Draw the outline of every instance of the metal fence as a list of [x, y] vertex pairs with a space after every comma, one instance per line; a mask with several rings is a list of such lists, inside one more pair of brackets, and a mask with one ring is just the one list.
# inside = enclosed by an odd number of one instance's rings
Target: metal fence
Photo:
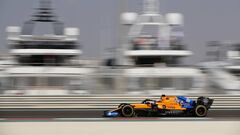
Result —
[[[0, 99], [0, 109], [108, 109], [117, 107], [120, 103], [139, 103], [143, 100], [147, 98], [158, 100], [160, 96], [147, 97], [143, 96], [139, 97], [119, 96], [97, 96], [99, 97], [91, 96], [93, 97], [83, 96], [42, 96], [1, 96]], [[214, 102], [212, 106], [212, 109], [240, 109], [240, 96], [212, 96], [210, 95], [209, 97], [214, 99]], [[198, 96], [194, 96], [192, 97], [188, 97], [192, 99], [197, 99]]]

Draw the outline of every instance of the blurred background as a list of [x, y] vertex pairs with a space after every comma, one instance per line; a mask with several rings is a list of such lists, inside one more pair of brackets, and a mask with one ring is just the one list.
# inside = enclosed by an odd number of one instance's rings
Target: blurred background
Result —
[[148, 95], [175, 94], [183, 95], [196, 94], [228, 94], [232, 95], [239, 94], [240, 86], [239, 80], [240, 68], [240, 50], [238, 25], [240, 21], [238, 14], [240, 1], [236, 0], [191, 1], [167, 0], [130, 0], [124, 0], [120, 1], [108, 0], [97, 1], [91, 0], [72, 0], [68, 1], [28, 0], [21, 1], [7, 0], [1, 0], [0, 7], [0, 39], [1, 49], [0, 93], [4, 95], [87, 95], [95, 94]]
[[[239, 134], [240, 86], [240, 42], [239, 38], [240, 32], [239, 28], [240, 20], [240, 0], [203, 0], [199, 1], [179, 0], [20, 0], [0, 0], [0, 135], [27, 134], [77, 134], [81, 133], [90, 134], [138, 134], [148, 134], [150, 129], [151, 133], [184, 134]], [[150, 98], [157, 101], [162, 94], [171, 95], [183, 95], [195, 100], [200, 96], [207, 96], [215, 100], [206, 118], [185, 117], [138, 118], [114, 119], [102, 117], [103, 111], [115, 108], [121, 103], [140, 103], [143, 99]]]

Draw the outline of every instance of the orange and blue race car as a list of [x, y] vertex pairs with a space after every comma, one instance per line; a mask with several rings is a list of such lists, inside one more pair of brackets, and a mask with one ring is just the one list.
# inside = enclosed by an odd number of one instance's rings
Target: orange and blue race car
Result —
[[142, 103], [131, 104], [123, 103], [118, 106], [119, 107], [113, 110], [105, 111], [104, 112], [104, 116], [107, 117], [148, 117], [169, 116], [190, 116], [203, 117], [207, 116], [208, 111], [213, 103], [213, 99], [211, 99], [207, 97], [199, 97], [196, 101], [183, 96], [168, 96], [162, 95], [159, 100], [155, 100], [147, 99], [143, 101], [142, 102]]

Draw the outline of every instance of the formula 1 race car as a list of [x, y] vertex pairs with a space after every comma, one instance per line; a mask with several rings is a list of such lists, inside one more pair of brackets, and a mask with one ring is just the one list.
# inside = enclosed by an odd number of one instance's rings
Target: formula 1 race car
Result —
[[212, 99], [205, 97], [200, 97], [195, 101], [183, 96], [168, 96], [162, 95], [159, 100], [155, 100], [147, 99], [143, 101], [141, 102], [143, 103], [129, 104], [123, 103], [119, 105], [117, 109], [112, 110], [108, 111], [104, 111], [104, 116], [107, 117], [147, 117], [168, 116], [190, 116], [205, 117], [213, 102], [213, 99]]

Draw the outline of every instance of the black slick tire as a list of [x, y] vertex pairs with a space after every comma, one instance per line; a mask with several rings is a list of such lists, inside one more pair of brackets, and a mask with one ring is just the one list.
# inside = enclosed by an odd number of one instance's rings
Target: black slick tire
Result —
[[205, 117], [207, 115], [207, 111], [208, 111], [206, 107], [207, 106], [201, 105], [197, 105], [195, 109], [195, 115], [198, 117]]
[[130, 105], [124, 105], [123, 107], [122, 105], [121, 112], [122, 116], [125, 117], [133, 117], [135, 113], [134, 110], [134, 108]]

